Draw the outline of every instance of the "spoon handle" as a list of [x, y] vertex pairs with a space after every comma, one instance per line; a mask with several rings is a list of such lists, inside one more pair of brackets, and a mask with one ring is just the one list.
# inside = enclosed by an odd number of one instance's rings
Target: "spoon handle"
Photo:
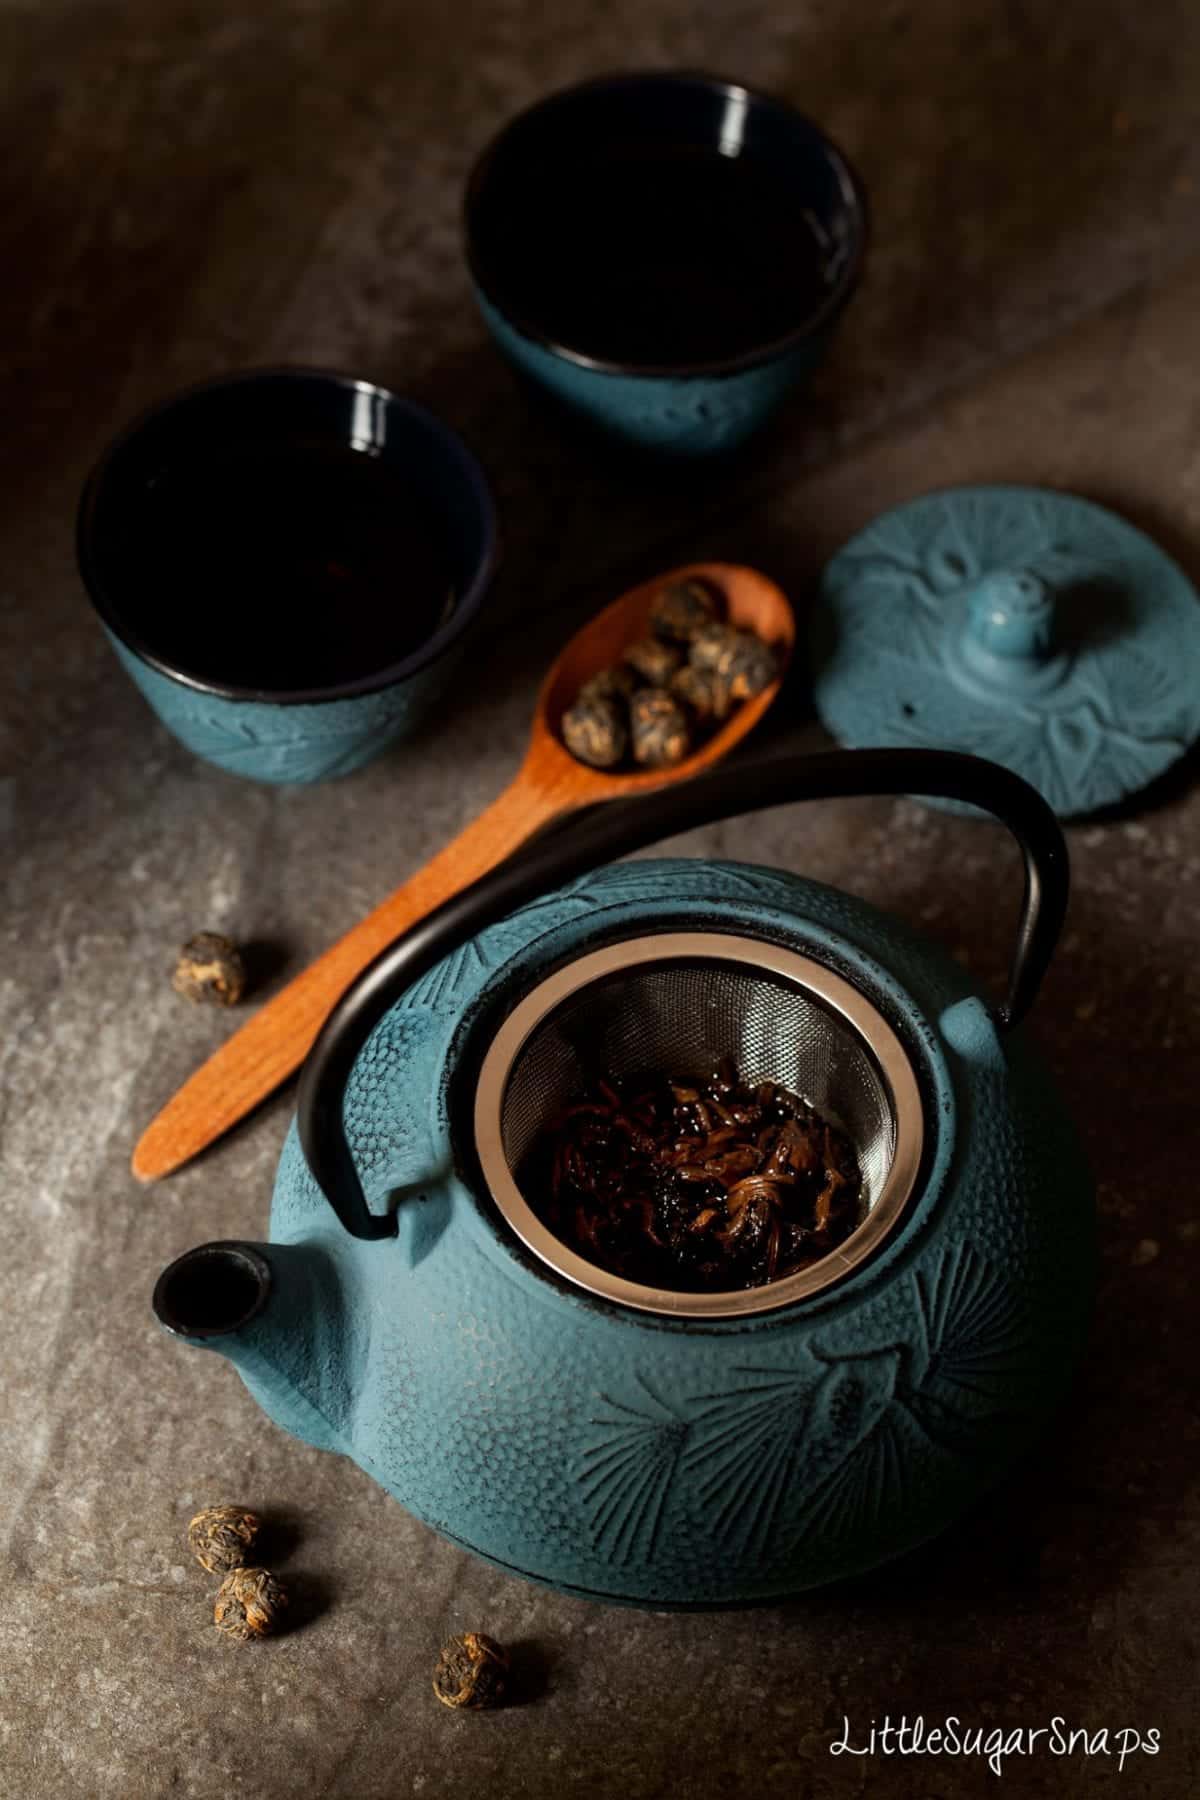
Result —
[[446, 847], [252, 1015], [181, 1087], [145, 1130], [131, 1158], [134, 1175], [150, 1183], [181, 1167], [250, 1112], [300, 1067], [332, 1007], [366, 966], [395, 939], [446, 900], [498, 865], [562, 808], [566, 796], [533, 782], [523, 768], [506, 789]]

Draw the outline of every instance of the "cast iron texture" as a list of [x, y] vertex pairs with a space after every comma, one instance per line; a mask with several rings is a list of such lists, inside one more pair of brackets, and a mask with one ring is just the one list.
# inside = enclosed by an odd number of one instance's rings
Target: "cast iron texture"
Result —
[[[465, 444], [430, 411], [370, 382], [327, 370], [286, 367], [245, 371], [200, 383], [147, 410], [119, 433], [94, 467], [81, 495], [77, 524], [77, 556], [85, 586], [118, 658], [162, 722], [195, 754], [232, 773], [271, 783], [307, 783], [349, 774], [411, 731], [437, 705], [462, 657], [494, 574], [498, 551], [495, 509], [485, 476]], [[120, 530], [136, 531], [141, 494], [172, 455], [194, 456], [201, 446], [265, 434], [282, 441], [311, 438], [353, 448], [394, 465], [442, 518], [454, 565], [456, 602], [446, 622], [404, 660], [351, 682], [303, 692], [254, 690], [205, 678], [163, 654], [127, 620], [119, 581], [112, 580], [104, 548], [114, 520]], [[404, 605], [404, 569], [396, 570], [396, 605]], [[166, 611], [174, 604], [167, 573], [160, 605]]]
[[[770, 419], [785, 398], [822, 359], [835, 326], [859, 281], [867, 241], [867, 201], [863, 183], [845, 156], [816, 124], [781, 99], [709, 74], [657, 70], [591, 79], [549, 95], [511, 119], [479, 157], [471, 173], [465, 200], [466, 247], [477, 304], [498, 346], [520, 372], [540, 385], [566, 412], [620, 443], [665, 456], [696, 459], [733, 451]], [[723, 143], [731, 112], [754, 151], [795, 180], [797, 232], [807, 229], [802, 214], [814, 222], [826, 247], [828, 292], [810, 316], [800, 316], [787, 334], [718, 363], [651, 366], [597, 358], [551, 336], [535, 313], [511, 299], [512, 271], [487, 243], [485, 227], [495, 172], [511, 154], [519, 161], [523, 137], [533, 136], [535, 158], [577, 155], [584, 119], [591, 142], [626, 142], [642, 133], [706, 146]]]
[[[378, 1024], [353, 1068], [344, 1100], [347, 1135], [370, 1202], [398, 1208], [398, 1236], [370, 1243], [341, 1232], [306, 1164], [294, 1126], [285, 1145], [272, 1209], [269, 1301], [247, 1328], [208, 1344], [227, 1352], [266, 1411], [306, 1441], [350, 1455], [434, 1529], [510, 1570], [566, 1590], [654, 1607], [743, 1602], [784, 1594], [871, 1567], [940, 1531], [989, 1485], [1037, 1433], [1061, 1397], [1087, 1321], [1092, 1265], [1091, 1186], [1067, 1119], [1016, 1031], [999, 1041], [988, 1010], [959, 966], [897, 923], [853, 898], [792, 876], [730, 864], [635, 862], [589, 876], [481, 933], [418, 981]], [[456, 1096], [490, 1017], [553, 964], [625, 934], [724, 923], [826, 960], [867, 990], [905, 1038], [925, 1089], [931, 1149], [920, 1195], [878, 1258], [840, 1287], [787, 1311], [725, 1326], [677, 1325], [586, 1299], [530, 1263], [475, 1189]]]
[[1164, 773], [1200, 735], [1200, 604], [1186, 574], [1153, 540], [1111, 511], [1072, 495], [1034, 487], [982, 486], [943, 490], [892, 508], [855, 535], [827, 565], [812, 623], [816, 707], [829, 730], [843, 743], [968, 749], [1008, 767], [1036, 786], [1061, 817], [1075, 816], [1117, 803]]
[[274, 784], [303, 784], [337, 778], [359, 769], [417, 726], [446, 690], [462, 653], [452, 650], [421, 671], [384, 690], [347, 699], [288, 704], [268, 700], [232, 699], [181, 683], [147, 664], [109, 631], [107, 635], [118, 658], [161, 721], [190, 751], [232, 774]]

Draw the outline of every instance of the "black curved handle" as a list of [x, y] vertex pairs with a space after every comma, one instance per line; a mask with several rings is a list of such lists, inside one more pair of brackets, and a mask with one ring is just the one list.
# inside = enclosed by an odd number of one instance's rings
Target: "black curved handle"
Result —
[[1025, 887], [1005, 1002], [997, 1014], [1003, 1028], [1014, 1024], [1028, 1011], [1049, 962], [1066, 910], [1069, 865], [1065, 841], [1052, 809], [1032, 786], [1002, 766], [972, 756], [929, 750], [870, 749], [785, 757], [760, 763], [722, 768], [643, 796], [601, 805], [517, 854], [435, 910], [377, 957], [336, 1005], [309, 1054], [302, 1073], [298, 1103], [298, 1131], [310, 1169], [345, 1229], [360, 1238], [394, 1235], [396, 1217], [370, 1212], [344, 1133], [342, 1110], [347, 1078], [365, 1039], [396, 997], [462, 942], [550, 889], [683, 830], [778, 804], [830, 797], [921, 794], [967, 802], [994, 814], [1015, 836], [1024, 857]]

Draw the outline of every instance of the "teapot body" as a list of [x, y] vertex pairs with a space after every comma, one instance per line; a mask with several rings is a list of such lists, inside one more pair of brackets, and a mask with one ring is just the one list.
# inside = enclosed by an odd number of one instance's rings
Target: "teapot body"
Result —
[[[266, 1411], [307, 1441], [350, 1455], [429, 1526], [508, 1570], [572, 1592], [655, 1607], [758, 1601], [857, 1573], [930, 1538], [977, 1498], [1032, 1441], [1062, 1397], [1087, 1324], [1093, 1254], [1091, 1184], [1070, 1124], [1018, 1030], [1001, 1037], [961, 967], [895, 920], [844, 894], [786, 874], [731, 864], [638, 861], [606, 867], [523, 909], [464, 944], [408, 989], [378, 1024], [354, 1064], [343, 1096], [346, 1136], [372, 1209], [396, 1208], [397, 1235], [366, 1242], [339, 1230], [292, 1128], [280, 1163], [265, 1257], [281, 1267], [265, 1310], [228, 1350]], [[636, 1311], [583, 1293], [534, 1259], [496, 1215], [472, 1165], [467, 1097], [479, 1041], [546, 969], [627, 935], [693, 926], [760, 937], [827, 962], [871, 995], [902, 1038], [918, 1076], [926, 1123], [925, 1159], [915, 1197], [876, 1255], [839, 1284], [791, 1307], [732, 1320], [682, 1320]]]

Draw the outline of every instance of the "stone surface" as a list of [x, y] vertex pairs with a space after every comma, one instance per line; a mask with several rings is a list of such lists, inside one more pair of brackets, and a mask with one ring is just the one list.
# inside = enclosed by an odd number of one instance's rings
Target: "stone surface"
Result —
[[[160, 1338], [147, 1309], [156, 1270], [195, 1240], [260, 1231], [291, 1100], [286, 1093], [170, 1184], [141, 1192], [127, 1171], [136, 1132], [231, 1023], [178, 1000], [168, 978], [177, 945], [198, 928], [221, 929], [257, 947], [261, 994], [291, 974], [471, 818], [514, 768], [540, 669], [574, 619], [631, 580], [695, 553], [759, 562], [802, 602], [824, 557], [881, 508], [939, 483], [1047, 480], [1115, 506], [1200, 575], [1200, 448], [1194, 396], [1200, 241], [1199, 27], [1189, 6], [932, 0], [922, 7], [673, 0], [540, 10], [525, 0], [459, 5], [266, 0], [237, 18], [181, 0], [123, 8], [65, 3], [0, 19], [4, 350], [2, 733], [4, 1306], [0, 1314], [0, 1793], [63, 1800], [492, 1793], [835, 1795], [880, 1790], [911, 1800], [988, 1791], [979, 1760], [831, 1758], [844, 1713], [861, 1734], [886, 1713], [998, 1726], [1159, 1727], [1162, 1754], [1126, 1763], [1129, 1791], [1176, 1800], [1200, 1786], [1192, 1689], [1198, 1549], [1194, 1299], [1200, 1240], [1194, 1166], [1200, 811], [1193, 758], [1135, 811], [1070, 828], [1076, 885], [1065, 940], [1033, 1022], [1097, 1166], [1104, 1269], [1090, 1354], [1071, 1411], [1036, 1461], [952, 1537], [871, 1581], [756, 1613], [644, 1616], [561, 1599], [507, 1579], [432, 1537], [351, 1465], [307, 1451], [263, 1421], [229, 1367]], [[509, 547], [491, 646], [440, 726], [342, 785], [286, 792], [248, 786], [193, 761], [155, 723], [105, 647], [72, 572], [71, 512], [90, 457], [132, 408], [231, 363], [334, 361], [405, 387], [462, 426], [495, 475]], [[872, 273], [812, 394], [736, 472], [669, 482], [565, 440], [515, 389], [473, 317], [457, 245], [456, 196], [473, 150], [511, 109], [555, 81], [622, 63], [707, 63], [780, 88], [810, 106], [859, 161], [875, 198]], [[941, 936], [988, 985], [1001, 981], [1016, 861], [992, 830], [903, 803], [863, 800], [746, 819], [682, 840], [679, 848], [775, 862], [854, 889]], [[183, 1530], [199, 1505], [229, 1500], [278, 1516], [302, 1628], [266, 1646], [222, 1645]], [[483, 1719], [447, 1714], [428, 1689], [441, 1641], [480, 1628], [518, 1647], [527, 1703]], [[1042, 1754], [1007, 1764], [1019, 1792], [1057, 1797], [1116, 1780], [1115, 1758]], [[822, 743], [798, 681], [764, 745]]]

